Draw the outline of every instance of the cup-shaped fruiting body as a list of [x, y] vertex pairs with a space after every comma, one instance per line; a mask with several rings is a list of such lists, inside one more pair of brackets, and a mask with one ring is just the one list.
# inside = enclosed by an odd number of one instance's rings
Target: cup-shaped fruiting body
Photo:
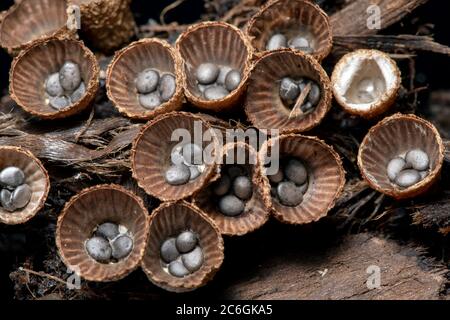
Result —
[[54, 37], [68, 37], [73, 36], [73, 32], [69, 31], [66, 25], [68, 17], [67, 12], [67, 0], [56, 0], [52, 1], [44, 0], [24, 0], [18, 1], [7, 11], [0, 24], [0, 45], [13, 55], [17, 55], [21, 50], [30, 45], [33, 41], [41, 39], [42, 40]]
[[247, 34], [258, 56], [263, 54], [268, 51], [284, 48], [289, 48], [311, 54], [320, 61], [326, 57], [330, 52], [332, 48], [332, 31], [327, 14], [318, 6], [310, 1], [306, 0], [279, 0], [270, 2], [261, 9], [250, 21], [247, 27]]
[[[436, 128], [430, 122], [413, 115], [396, 114], [383, 120], [369, 130], [360, 147], [358, 157], [358, 165], [362, 175], [372, 188], [378, 191], [397, 199], [401, 199], [410, 198], [421, 194], [427, 191], [434, 183], [439, 178], [444, 158], [444, 146], [441, 138]], [[417, 181], [408, 187], [401, 187], [390, 178], [388, 173], [394, 169], [387, 167], [392, 160], [399, 157], [404, 157], [407, 163], [409, 159], [408, 152], [412, 150], [420, 150], [425, 153], [428, 161], [425, 167], [426, 175]], [[407, 173], [414, 173], [414, 164], [404, 169], [409, 169]], [[409, 185], [408, 181], [404, 181]]]
[[[146, 124], [136, 138], [133, 144], [131, 159], [133, 176], [141, 187], [149, 194], [158, 198], [163, 201], [179, 200], [190, 196], [197, 192], [216, 175], [216, 159], [221, 152], [215, 132], [209, 124], [196, 115], [184, 112], [171, 112], [157, 117]], [[195, 159], [188, 160], [189, 147], [194, 149]]]
[[220, 177], [203, 188], [201, 192], [194, 198], [194, 203], [209, 216], [213, 220], [220, 230], [222, 234], [231, 235], [243, 235], [259, 228], [268, 220], [269, 212], [262, 198], [261, 179], [261, 173], [259, 165], [257, 152], [247, 144], [242, 142], [226, 144], [223, 153], [223, 159], [220, 172]]
[[[205, 22], [190, 26], [178, 39], [176, 45], [184, 62], [183, 71], [185, 75], [183, 78], [184, 82], [185, 95], [190, 102], [199, 108], [217, 112], [231, 108], [239, 103], [244, 94], [249, 71], [251, 67], [252, 48], [246, 36], [237, 28], [229, 24], [221, 22]], [[225, 77], [231, 72], [230, 77]]]
[[[342, 191], [345, 183], [345, 174], [340, 157], [329, 145], [317, 138], [293, 134], [287, 134], [268, 140], [259, 151], [260, 165], [262, 173], [263, 193], [264, 199], [270, 206], [273, 215], [282, 222], [292, 224], [305, 224], [316, 221], [325, 216], [334, 205]], [[273, 153], [270, 160], [267, 155], [279, 150], [279, 168], [282, 174], [274, 173]], [[299, 176], [303, 170], [304, 177]], [[290, 163], [295, 162], [293, 167]], [[296, 196], [300, 197], [297, 202]], [[271, 171], [269, 175], [268, 167]], [[300, 177], [302, 181], [298, 181]]]
[[[224, 246], [222, 237], [219, 230], [212, 220], [194, 205], [183, 202], [164, 203], [152, 213], [149, 219], [150, 228], [147, 248], [142, 261], [142, 268], [151, 282], [166, 290], [174, 292], [185, 292], [194, 290], [204, 285], [211, 280], [219, 269], [224, 259]], [[190, 268], [181, 249], [177, 240], [176, 247], [169, 251], [163, 245], [170, 239], [176, 240], [184, 231], [195, 235], [195, 242], [202, 254], [202, 258], [195, 269]], [[177, 269], [171, 268], [169, 260], [173, 260], [179, 265]], [[183, 265], [192, 270], [187, 272]]]
[[396, 62], [385, 53], [377, 50], [371, 50], [361, 49], [347, 54], [342, 57], [335, 67], [331, 79], [334, 96], [337, 101], [346, 112], [366, 118], [371, 118], [379, 115], [387, 111], [395, 101], [399, 89], [401, 85], [401, 74]]
[[[97, 60], [93, 53], [80, 41], [68, 39], [52, 39], [36, 42], [21, 53], [13, 61], [10, 72], [10, 95], [24, 110], [33, 115], [43, 119], [59, 119], [74, 115], [86, 109], [95, 97], [99, 86], [99, 68]], [[74, 83], [59, 83], [58, 78], [64, 82], [70, 80], [63, 71], [66, 63], [74, 65], [78, 68], [76, 77], [79, 84], [78, 88], [84, 87], [76, 99], [68, 100], [63, 108], [55, 108], [52, 101], [53, 97], [49, 95], [50, 89], [57, 87], [64, 94], [72, 96], [78, 92], [77, 88], [66, 93], [61, 85], [68, 89]], [[56, 75], [56, 83], [54, 87], [49, 86], [49, 78]], [[74, 71], [68, 69], [65, 71]]]
[[130, 9], [131, 0], [69, 0], [69, 3], [80, 7], [81, 17], [81, 27], [82, 31], [89, 39], [93, 46], [107, 53], [113, 51], [129, 41], [135, 35], [136, 24], [132, 13]]
[[[167, 42], [157, 39], [144, 39], [133, 43], [115, 54], [115, 56], [108, 69], [106, 86], [108, 91], [108, 96], [120, 112], [131, 118], [142, 119], [150, 119], [160, 114], [180, 109], [184, 98], [183, 92], [182, 67], [182, 63], [178, 53]], [[143, 92], [143, 95], [156, 93], [159, 100], [159, 105], [152, 108], [147, 107], [140, 102], [141, 94], [138, 89], [137, 81], [139, 76], [147, 71], [155, 72], [158, 77], [155, 88], [149, 88], [148, 92]], [[166, 77], [174, 77], [174, 88], [166, 86], [163, 79]]]
[[[56, 234], [56, 243], [60, 256], [65, 264], [83, 278], [89, 281], [97, 281], [102, 282], [115, 281], [123, 278], [137, 268], [141, 262], [147, 242], [148, 232], [148, 212], [140, 198], [131, 192], [118, 185], [99, 185], [82, 191], [76, 195], [67, 203], [58, 219]], [[117, 261], [111, 262], [100, 262], [94, 258], [87, 243], [99, 230], [99, 226], [106, 223], [114, 224], [125, 230], [132, 241], [131, 251]]]
[[[29, 151], [21, 148], [9, 146], [0, 146], [0, 191], [2, 191], [0, 205], [0, 223], [3, 223], [12, 225], [24, 223], [31, 219], [44, 205], [47, 198], [50, 187], [50, 183], [48, 173], [40, 161]], [[2, 206], [4, 203], [4, 191], [13, 195], [14, 191], [10, 189], [7, 180], [13, 176], [4, 170], [9, 168], [20, 172], [22, 176], [20, 184], [28, 189], [31, 193], [31, 197], [28, 195], [27, 203], [19, 208], [12, 210], [7, 210]]]
[[[283, 133], [303, 132], [311, 129], [319, 124], [331, 107], [332, 94], [330, 81], [326, 73], [317, 61], [310, 56], [302, 53], [286, 49], [269, 52], [257, 61], [250, 74], [245, 104], [245, 110], [249, 119], [254, 126], [260, 129], [277, 128]], [[286, 78], [295, 90], [290, 103], [284, 99]]]

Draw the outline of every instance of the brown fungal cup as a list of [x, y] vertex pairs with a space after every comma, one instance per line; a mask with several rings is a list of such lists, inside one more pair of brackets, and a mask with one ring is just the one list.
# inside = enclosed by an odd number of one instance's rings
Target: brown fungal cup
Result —
[[6, 13], [0, 23], [0, 45], [4, 48], [12, 55], [17, 55], [20, 51], [28, 46], [35, 40], [43, 40], [55, 37], [73, 36], [73, 32], [69, 31], [66, 25], [68, 17], [67, 12], [67, 0], [56, 0], [52, 1], [44, 0], [22, 0], [15, 3]]
[[[331, 107], [332, 94], [330, 81], [326, 73], [317, 61], [310, 56], [299, 52], [294, 52], [288, 49], [273, 51], [266, 54], [256, 62], [250, 74], [245, 106], [245, 111], [249, 119], [254, 126], [260, 129], [277, 128], [281, 133], [302, 132], [307, 131], [318, 125], [322, 120]], [[314, 81], [319, 85], [320, 91], [320, 99], [313, 111], [292, 117], [292, 110], [287, 107], [283, 102], [279, 94], [280, 80], [285, 77], [305, 77]]]
[[[93, 53], [79, 41], [67, 39], [52, 39], [36, 42], [25, 50], [20, 53], [13, 61], [10, 72], [10, 94], [14, 101], [26, 111], [33, 115], [43, 119], [59, 119], [71, 116], [80, 112], [87, 108], [95, 97], [97, 91], [99, 87], [99, 68], [98, 63]], [[53, 108], [46, 102], [45, 83], [46, 79], [49, 75], [58, 71], [66, 61], [72, 61], [78, 64], [80, 69], [82, 79], [86, 86], [86, 91], [82, 98], [76, 102], [63, 109], [57, 110]]]
[[258, 57], [267, 53], [266, 45], [272, 35], [278, 32], [283, 34], [288, 37], [295, 37], [299, 31], [303, 29], [308, 32], [313, 40], [312, 54], [316, 59], [320, 61], [326, 57], [330, 52], [332, 48], [332, 31], [327, 14], [318, 6], [311, 1], [305, 0], [278, 0], [274, 1], [269, 1], [267, 5], [263, 6], [261, 10], [253, 16], [248, 25], [246, 33], [249, 38], [251, 43], [255, 50]]
[[[202, 22], [188, 28], [177, 40], [176, 46], [180, 53], [184, 63], [183, 70], [185, 76], [183, 77], [186, 98], [198, 108], [217, 112], [231, 108], [237, 104], [244, 95], [248, 76], [251, 66], [252, 48], [245, 35], [237, 28], [229, 24], [222, 22]], [[207, 100], [203, 98], [198, 88], [195, 73], [198, 67], [204, 63], [210, 63], [223, 64], [239, 71], [241, 75], [241, 80], [239, 86], [222, 99], [218, 100]]]
[[263, 195], [265, 200], [270, 206], [272, 212], [275, 217], [282, 222], [292, 224], [305, 224], [316, 221], [327, 215], [328, 211], [334, 206], [335, 202], [341, 193], [345, 183], [345, 174], [340, 157], [331, 147], [321, 140], [315, 137], [311, 137], [294, 134], [287, 134], [272, 139], [265, 143], [259, 152], [261, 171], [265, 172], [265, 164], [268, 160], [267, 155], [275, 144], [279, 143], [280, 158], [293, 157], [297, 158], [303, 162], [307, 170], [308, 176], [308, 188], [303, 196], [303, 200], [298, 206], [292, 207], [285, 206], [271, 196], [270, 183], [268, 177], [263, 174]]
[[17, 167], [23, 171], [26, 179], [25, 182], [31, 189], [32, 195], [28, 204], [22, 209], [11, 212], [6, 212], [0, 205], [0, 223], [3, 223], [12, 225], [24, 223], [34, 217], [43, 207], [47, 198], [50, 187], [50, 183], [48, 173], [40, 161], [29, 151], [21, 148], [9, 146], [0, 146], [0, 169], [11, 166]]
[[401, 85], [401, 75], [395, 61], [389, 57], [386, 53], [376, 50], [361, 49], [347, 54], [341, 58], [335, 67], [331, 79], [334, 96], [337, 101], [346, 112], [366, 118], [372, 118], [386, 112], [392, 105], [395, 101], [399, 89]]
[[82, 31], [89, 39], [94, 46], [101, 50], [108, 53], [126, 43], [135, 35], [136, 25], [133, 15], [130, 9], [131, 0], [69, 0], [69, 3], [80, 7], [82, 19]]
[[[100, 282], [115, 281], [123, 278], [139, 266], [145, 250], [148, 234], [148, 212], [140, 198], [131, 192], [118, 185], [99, 185], [82, 191], [71, 199], [65, 206], [62, 213], [58, 219], [56, 234], [56, 244], [63, 262], [80, 276], [89, 281], [96, 281]], [[93, 259], [88, 253], [85, 247], [85, 243], [91, 236], [96, 227], [105, 222], [112, 222], [122, 225], [128, 229], [133, 238], [133, 249], [127, 257], [114, 263], [100, 263]]]
[[[193, 205], [183, 201], [172, 203], [164, 203], [152, 213], [149, 219], [150, 228], [147, 248], [142, 263], [142, 268], [151, 282], [160, 287], [166, 290], [174, 292], [185, 292], [194, 290], [204, 285], [211, 280], [222, 264], [224, 257], [224, 246], [222, 237], [219, 230], [211, 220], [199, 209]], [[160, 248], [162, 244], [168, 237], [172, 237], [185, 230], [190, 230], [198, 234], [199, 244], [202, 248], [204, 257], [204, 262], [200, 269], [189, 275], [182, 278], [174, 277], [164, 270], [160, 255]]]
[[[382, 120], [378, 124], [371, 128], [361, 144], [358, 155], [358, 165], [362, 175], [372, 188], [378, 191], [397, 199], [402, 199], [414, 197], [425, 192], [436, 182], [439, 177], [444, 158], [444, 146], [441, 138], [436, 128], [430, 122], [413, 115], [396, 114]], [[390, 160], [398, 156], [399, 154], [414, 148], [420, 148], [428, 154], [430, 165], [430, 172], [424, 179], [413, 185], [407, 188], [402, 189], [392, 183], [388, 177], [386, 167]]]
[[223, 162], [221, 171], [225, 170], [226, 165], [234, 165], [226, 161], [227, 158], [234, 157], [235, 163], [240, 162], [236, 161], [238, 156], [242, 156], [244, 161], [242, 165], [248, 170], [252, 183], [253, 190], [251, 198], [246, 201], [244, 212], [237, 216], [233, 217], [224, 215], [218, 208], [217, 197], [212, 191], [213, 185], [217, 180], [213, 181], [200, 192], [194, 199], [194, 203], [212, 219], [218, 227], [222, 234], [229, 235], [243, 235], [253, 231], [265, 224], [269, 217], [269, 212], [263, 200], [262, 193], [261, 171], [259, 165], [257, 152], [247, 144], [242, 142], [226, 144], [223, 153]]
[[137, 181], [139, 186], [144, 189], [147, 193], [158, 198], [163, 201], [179, 200], [191, 196], [200, 190], [216, 173], [216, 163], [205, 163], [205, 168], [202, 174], [197, 178], [185, 184], [179, 185], [172, 185], [166, 182], [164, 174], [167, 169], [171, 166], [171, 154], [175, 146], [179, 144], [180, 140], [171, 141], [172, 134], [176, 130], [183, 130], [190, 135], [191, 142], [195, 142], [195, 128], [203, 134], [207, 131], [211, 133], [211, 141], [202, 140], [202, 148], [209, 148], [211, 157], [215, 159], [221, 151], [218, 146], [218, 141], [216, 136], [210, 125], [201, 118], [193, 114], [184, 112], [173, 112], [161, 115], [146, 124], [136, 138], [133, 144], [131, 159], [133, 176]]
[[[183, 76], [181, 59], [177, 51], [170, 46], [167, 42], [157, 39], [145, 39], [134, 42], [125, 48], [117, 52], [108, 69], [106, 86], [108, 91], [108, 96], [120, 112], [131, 118], [140, 119], [150, 119], [160, 114], [180, 109], [184, 98], [183, 91]], [[161, 72], [169, 72], [176, 76], [176, 91], [170, 100], [162, 104], [154, 110], [148, 110], [141, 106], [136, 89], [135, 80], [138, 74], [144, 70], [149, 68], [158, 70]]]

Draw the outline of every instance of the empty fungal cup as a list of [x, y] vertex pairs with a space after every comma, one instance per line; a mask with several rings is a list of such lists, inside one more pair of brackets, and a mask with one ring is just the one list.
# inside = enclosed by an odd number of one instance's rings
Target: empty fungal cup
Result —
[[22, 52], [13, 61], [10, 73], [10, 94], [16, 103], [29, 113], [43, 119], [59, 119], [71, 116], [80, 112], [87, 108], [94, 99], [99, 87], [99, 66], [93, 53], [80, 41], [67, 39], [51, 39], [35, 43]]
[[198, 108], [218, 112], [229, 109], [238, 104], [244, 94], [248, 75], [251, 65], [252, 49], [245, 35], [237, 28], [229, 24], [221, 22], [202, 22], [188, 28], [178, 39], [176, 45], [183, 60], [184, 84], [185, 95], [190, 102]]
[[[190, 113], [182, 112], [173, 112], [159, 116], [145, 125], [135, 140], [133, 146], [131, 159], [133, 176], [141, 187], [149, 194], [163, 201], [178, 200], [191, 196], [200, 190], [216, 173], [216, 157], [221, 152], [215, 132], [209, 124], [200, 117]], [[202, 137], [206, 132], [210, 139], [201, 139], [197, 141], [196, 137]]]
[[222, 237], [217, 227], [200, 209], [189, 203], [183, 201], [181, 202], [164, 203], [153, 212], [149, 219], [150, 224], [148, 243], [142, 262], [142, 268], [151, 282], [166, 290], [174, 292], [185, 292], [194, 290], [204, 285], [211, 280], [219, 269], [224, 259], [224, 246]]
[[[138, 267], [143, 256], [148, 236], [148, 212], [140, 198], [131, 192], [118, 185], [99, 185], [82, 191], [71, 199], [65, 206], [63, 211], [58, 220], [56, 234], [56, 243], [60, 256], [65, 264], [83, 278], [89, 281], [107, 282], [122, 279]], [[106, 224], [116, 225], [118, 233], [117, 237], [107, 237], [108, 231], [101, 230]], [[122, 250], [118, 255], [114, 252], [118, 250]], [[126, 237], [128, 242], [123, 242]], [[109, 257], [114, 254], [114, 258]]]
[[23, 0], [17, 2], [7, 11], [0, 24], [0, 45], [13, 55], [17, 55], [23, 49], [30, 45], [33, 41], [49, 39], [53, 37], [68, 37], [73, 35], [67, 28], [66, 25], [68, 17], [67, 12], [67, 0], [56, 0], [52, 1], [44, 0]]
[[320, 7], [310, 1], [296, 0], [279, 0], [277, 1], [269, 1], [267, 5], [263, 6], [252, 18], [248, 24], [246, 33], [258, 56], [277, 49], [287, 48], [313, 55], [316, 59], [320, 61], [326, 57], [330, 52], [332, 47], [332, 32], [328, 16]]
[[[309, 137], [296, 134], [287, 134], [267, 141], [259, 151], [260, 165], [263, 176], [263, 196], [269, 205], [274, 216], [282, 222], [292, 224], [306, 224], [316, 221], [325, 216], [334, 205], [342, 191], [345, 183], [345, 173], [339, 156], [332, 147], [315, 137]], [[266, 174], [266, 166], [270, 164], [267, 155], [275, 144], [279, 144], [281, 176], [275, 175], [271, 172], [270, 176]], [[302, 170], [304, 177], [299, 177]], [[294, 166], [290, 163], [294, 161]]]
[[[372, 188], [397, 199], [403, 199], [417, 196], [427, 191], [439, 178], [444, 158], [444, 148], [442, 140], [436, 128], [428, 121], [413, 115], [396, 114], [382, 120], [378, 124], [371, 128], [361, 144], [358, 155], [358, 165], [362, 175]], [[408, 153], [415, 150], [419, 150], [424, 153], [427, 161], [424, 167], [418, 166]], [[404, 159], [405, 163], [396, 173], [392, 160], [396, 158], [400, 160]], [[406, 171], [403, 177], [395, 177], [402, 171]], [[418, 176], [422, 170], [423, 176]]]
[[142, 119], [149, 119], [161, 114], [180, 109], [184, 98], [183, 92], [182, 69], [181, 59], [176, 51], [167, 42], [157, 39], [144, 39], [133, 43], [115, 54], [115, 56], [108, 69], [107, 76], [107, 85], [108, 96], [120, 112], [131, 118]]
[[[281, 133], [302, 132], [312, 129], [320, 123], [330, 109], [332, 97], [330, 81], [326, 73], [317, 61], [311, 57], [300, 52], [294, 52], [286, 49], [269, 52], [257, 61], [250, 74], [245, 106], [245, 111], [251, 123], [256, 127], [260, 129], [277, 128]], [[290, 95], [291, 91], [295, 91], [290, 100], [284, 99], [284, 95]], [[286, 89], [295, 89], [286, 92], [285, 87], [286, 80], [292, 85]]]
[[43, 208], [50, 188], [50, 183], [48, 174], [41, 162], [29, 151], [21, 148], [9, 146], [0, 146], [0, 223], [3, 223], [12, 225], [24, 223], [34, 217], [39, 210]]
[[375, 50], [368, 50], [362, 49], [349, 53], [342, 57], [335, 67], [331, 79], [334, 96], [337, 101], [346, 112], [366, 118], [371, 118], [379, 115], [387, 111], [395, 101], [399, 89], [401, 85], [401, 74], [395, 62], [386, 53]]
[[265, 224], [269, 216], [269, 212], [265, 202], [263, 200], [261, 186], [261, 175], [258, 161], [257, 152], [247, 144], [240, 142], [228, 144], [224, 147], [222, 164], [219, 178], [203, 188], [194, 198], [194, 203], [209, 216], [213, 220], [220, 230], [222, 234], [231, 235], [243, 235], [253, 231]]

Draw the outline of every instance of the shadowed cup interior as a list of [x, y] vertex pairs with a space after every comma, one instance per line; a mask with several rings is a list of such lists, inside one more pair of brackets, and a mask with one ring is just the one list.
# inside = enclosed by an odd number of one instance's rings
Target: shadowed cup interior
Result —
[[[137, 267], [141, 260], [145, 248], [148, 230], [147, 212], [141, 199], [120, 186], [106, 185], [91, 188], [83, 191], [71, 199], [64, 209], [63, 214], [59, 216], [56, 240], [60, 254], [67, 266], [72, 267], [79, 271], [79, 276], [92, 281], [111, 281], [121, 279]], [[127, 257], [115, 263], [106, 264], [98, 262], [89, 255], [85, 248], [85, 242], [93, 236], [93, 232], [98, 225], [105, 222], [112, 222], [126, 227], [132, 236], [134, 242], [132, 251]]]
[[[142, 266], [150, 280], [155, 284], [167, 290], [178, 292], [189, 291], [197, 288], [203, 285], [212, 278], [215, 273], [220, 267], [224, 258], [223, 247], [223, 240], [216, 226], [196, 207], [185, 202], [180, 202], [176, 203], [165, 203], [155, 210], [150, 219], [150, 224], [148, 244], [143, 260]], [[163, 268], [160, 255], [160, 250], [162, 243], [170, 237], [173, 237], [186, 230], [190, 230], [194, 232], [198, 235], [199, 245], [202, 248], [204, 256], [204, 262], [201, 268], [195, 272], [183, 278], [177, 278], [167, 273]]]
[[[18, 57], [10, 76], [11, 88], [19, 103], [24, 108], [40, 115], [49, 115], [61, 112], [65, 112], [80, 104], [84, 104], [87, 97], [97, 84], [97, 62], [94, 55], [78, 41], [72, 40], [62, 40], [52, 39], [35, 45]], [[45, 82], [48, 76], [59, 71], [66, 61], [71, 61], [76, 63], [80, 66], [81, 77], [86, 86], [86, 93], [83, 98], [74, 104], [60, 111], [56, 110], [46, 103]]]

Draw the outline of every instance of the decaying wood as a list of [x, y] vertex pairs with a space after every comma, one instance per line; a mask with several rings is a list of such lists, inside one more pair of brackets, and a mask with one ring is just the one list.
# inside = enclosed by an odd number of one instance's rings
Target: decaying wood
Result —
[[359, 0], [353, 2], [341, 10], [332, 15], [330, 18], [334, 36], [359, 35], [372, 35], [378, 33], [379, 29], [372, 29], [368, 28], [367, 24], [370, 13], [367, 11], [370, 6], [376, 5], [380, 8], [381, 28], [382, 30], [401, 20], [406, 15], [421, 5], [427, 2], [429, 0], [398, 0], [394, 1], [390, 0]]
[[428, 204], [420, 207], [416, 209], [416, 211], [413, 215], [414, 223], [421, 225], [427, 228], [433, 228], [437, 230], [444, 235], [450, 234], [450, 200], [446, 200], [435, 203]]
[[417, 51], [425, 51], [448, 55], [450, 55], [450, 48], [444, 45], [435, 42], [432, 38], [427, 36], [405, 35], [363, 35], [359, 36], [335, 36], [333, 39], [334, 45], [350, 50], [362, 48], [368, 48], [381, 50], [387, 52], [415, 53]]
[[[392, 241], [367, 234], [361, 234], [347, 237], [342, 244], [336, 247], [328, 248], [322, 252], [304, 252], [299, 248], [298, 252], [289, 256], [274, 256], [263, 262], [255, 273], [246, 275], [244, 279], [233, 282], [229, 288], [225, 290], [224, 298], [235, 299], [340, 299], [440, 299], [440, 293], [446, 281], [440, 266], [433, 270], [424, 270], [421, 266], [419, 250], [401, 246]], [[376, 289], [368, 289], [366, 284], [370, 275], [366, 270], [372, 266], [379, 266], [381, 273], [381, 286]]]

